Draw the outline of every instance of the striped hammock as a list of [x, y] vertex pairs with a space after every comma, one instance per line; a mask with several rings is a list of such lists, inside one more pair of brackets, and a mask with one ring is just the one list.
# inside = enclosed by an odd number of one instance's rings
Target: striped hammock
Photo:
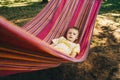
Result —
[[[102, 0], [50, 0], [50, 1], [40, 13], [39, 13], [30, 21], [21, 28], [10, 22], [4, 18], [0, 16], [0, 76], [3, 76], [22, 72], [26, 72], [30, 71], [39, 70], [45, 69], [58, 66], [60, 63], [73, 62], [81, 62], [85, 60], [88, 54], [88, 52], [92, 35], [93, 30], [96, 17], [97, 14], [99, 10]], [[67, 56], [60, 52], [55, 50], [54, 48], [49, 45], [50, 44], [52, 39], [57, 38], [63, 35], [70, 26], [77, 26], [80, 30], [80, 34], [79, 43], [81, 47], [81, 50], [79, 54], [76, 58], [72, 58], [68, 56]]]

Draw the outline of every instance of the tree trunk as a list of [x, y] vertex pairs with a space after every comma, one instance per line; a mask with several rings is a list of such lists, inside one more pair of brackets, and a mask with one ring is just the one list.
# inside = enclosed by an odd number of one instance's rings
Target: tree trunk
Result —
[[48, 0], [42, 0], [42, 3], [48, 3]]

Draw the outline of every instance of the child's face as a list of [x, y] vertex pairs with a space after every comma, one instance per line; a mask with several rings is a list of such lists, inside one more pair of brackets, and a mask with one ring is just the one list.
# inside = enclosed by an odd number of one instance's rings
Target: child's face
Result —
[[79, 34], [78, 30], [74, 29], [72, 29], [72, 28], [68, 30], [66, 36], [66, 37], [69, 41], [74, 42], [77, 38], [78, 40], [78, 34]]

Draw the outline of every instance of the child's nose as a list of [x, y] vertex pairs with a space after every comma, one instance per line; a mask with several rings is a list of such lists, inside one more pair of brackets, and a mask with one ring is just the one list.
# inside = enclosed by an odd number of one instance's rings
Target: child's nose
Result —
[[73, 34], [70, 35], [73, 36]]

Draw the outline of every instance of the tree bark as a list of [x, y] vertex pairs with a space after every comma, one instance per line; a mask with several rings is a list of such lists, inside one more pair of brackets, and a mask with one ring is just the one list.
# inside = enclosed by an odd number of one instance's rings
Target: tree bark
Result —
[[48, 0], [42, 0], [42, 3], [48, 3]]

